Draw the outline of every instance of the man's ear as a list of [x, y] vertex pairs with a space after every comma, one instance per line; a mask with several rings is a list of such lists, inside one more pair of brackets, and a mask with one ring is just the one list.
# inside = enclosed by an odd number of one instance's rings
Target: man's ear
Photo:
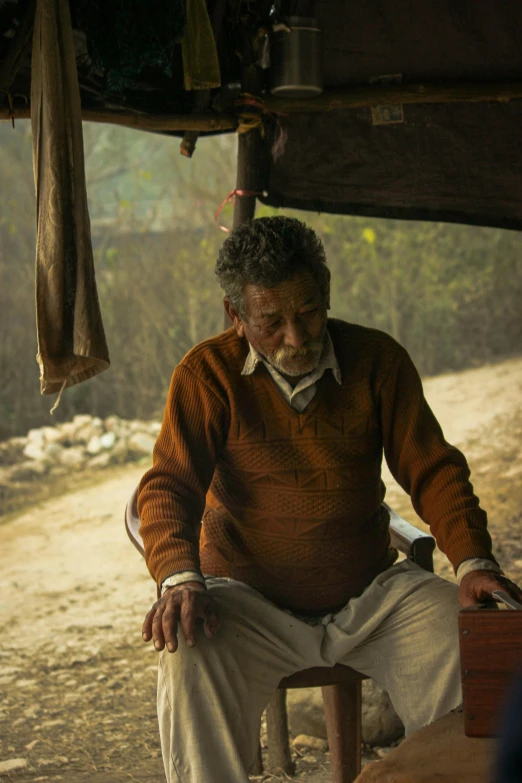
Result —
[[240, 315], [233, 305], [229, 297], [227, 295], [224, 299], [224, 306], [228, 316], [234, 327], [239, 337], [244, 337], [244, 331], [243, 322]]

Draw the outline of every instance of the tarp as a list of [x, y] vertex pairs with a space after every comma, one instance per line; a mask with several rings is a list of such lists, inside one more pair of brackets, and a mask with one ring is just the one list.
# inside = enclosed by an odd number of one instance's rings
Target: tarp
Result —
[[[284, 155], [272, 164], [266, 203], [275, 206], [386, 217], [451, 221], [522, 229], [522, 101], [509, 102], [410, 105], [357, 109], [339, 112], [282, 116], [279, 121], [288, 134]], [[489, 0], [415, 0], [361, 0], [355, 3], [324, 0], [313, 7], [323, 34], [323, 66], [325, 86], [334, 87], [392, 82], [411, 83], [522, 81], [522, 3], [516, 0], [493, 3]]]
[[371, 108], [338, 112], [281, 117], [279, 122], [288, 134], [284, 155], [271, 164], [267, 198], [261, 199], [271, 206], [382, 217], [431, 220], [522, 229], [522, 100], [506, 104], [460, 104], [406, 105], [402, 107], [404, 120], [400, 123], [374, 125]]

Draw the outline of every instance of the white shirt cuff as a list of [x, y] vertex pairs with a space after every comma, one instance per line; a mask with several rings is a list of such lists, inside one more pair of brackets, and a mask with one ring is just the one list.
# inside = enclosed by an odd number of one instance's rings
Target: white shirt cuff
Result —
[[166, 588], [175, 586], [187, 582], [198, 582], [204, 585], [205, 581], [203, 577], [199, 572], [183, 571], [174, 574], [166, 578], [161, 585], [161, 592], [162, 596]]
[[468, 559], [462, 562], [457, 569], [456, 576], [457, 583], [460, 584], [464, 576], [475, 570], [487, 570], [502, 574], [503, 572], [498, 564], [488, 559], [478, 558], [471, 558], [473, 559]]

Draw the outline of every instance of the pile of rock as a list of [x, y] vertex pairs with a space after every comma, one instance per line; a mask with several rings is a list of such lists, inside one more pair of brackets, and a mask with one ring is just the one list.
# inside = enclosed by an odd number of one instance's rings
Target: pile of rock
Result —
[[48, 426], [28, 431], [27, 437], [15, 437], [0, 444], [0, 483], [32, 481], [49, 474], [57, 476], [76, 470], [105, 468], [111, 465], [128, 463], [150, 458], [161, 426], [159, 422], [129, 421], [112, 415], [104, 420], [88, 415], [76, 415], [73, 420], [53, 427]]

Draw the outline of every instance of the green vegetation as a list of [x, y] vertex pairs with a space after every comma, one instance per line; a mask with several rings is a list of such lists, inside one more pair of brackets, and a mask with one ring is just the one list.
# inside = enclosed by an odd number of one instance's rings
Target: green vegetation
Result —
[[[112, 362], [110, 371], [65, 393], [54, 419], [65, 420], [80, 412], [147, 419], [161, 414], [172, 368], [193, 344], [220, 330], [223, 324], [221, 292], [213, 276], [214, 262], [224, 235], [214, 223], [214, 212], [235, 184], [235, 138], [224, 137], [201, 140], [192, 161], [180, 157], [176, 138], [86, 124], [85, 129], [86, 164], [99, 293]], [[295, 213], [318, 230], [324, 241], [332, 271], [332, 315], [385, 330], [406, 346], [424, 375], [461, 369], [520, 352], [522, 344], [522, 258], [518, 233], [453, 225]], [[0, 440], [54, 420], [48, 414], [53, 400], [39, 396], [34, 319], [34, 194], [29, 123], [19, 122], [15, 131], [6, 123], [0, 127], [0, 163], [3, 184], [0, 193]], [[222, 223], [231, 224], [231, 208], [227, 205], [220, 216]], [[261, 207], [258, 216], [272, 211]]]

